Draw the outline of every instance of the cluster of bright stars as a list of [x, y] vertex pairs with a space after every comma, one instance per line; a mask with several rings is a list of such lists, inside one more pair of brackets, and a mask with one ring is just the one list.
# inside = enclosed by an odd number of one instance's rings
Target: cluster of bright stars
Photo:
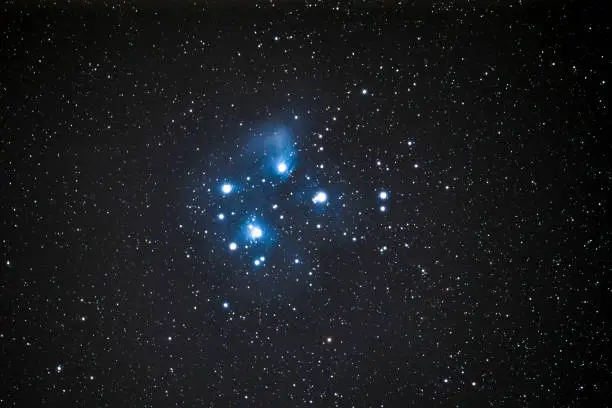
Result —
[[[261, 224], [253, 217], [246, 227], [246, 234], [248, 239], [252, 244], [264, 238], [265, 231]], [[311, 199], [314, 206], [327, 207], [329, 198], [326, 191], [321, 190], [314, 190]], [[287, 176], [290, 172], [289, 164], [284, 159], [276, 162], [273, 166], [279, 177]], [[389, 197], [389, 192], [380, 189], [377, 193], [380, 203], [378, 208], [380, 212], [387, 212], [387, 207], [385, 204]], [[229, 181], [226, 181], [221, 184], [220, 189], [222, 196], [228, 196], [236, 191], [236, 186]], [[253, 266], [260, 267], [265, 263], [266, 259], [264, 256], [258, 256], [253, 261]], [[234, 241], [230, 241], [228, 247], [230, 252], [237, 251], [240, 245]], [[227, 217], [225, 213], [219, 213], [216, 218], [220, 221], [224, 221]], [[229, 302], [225, 301], [222, 304], [223, 309], [229, 310], [230, 306]], [[297, 265], [301, 263], [300, 259], [296, 257], [292, 262]], [[362, 89], [361, 94], [368, 95], [367, 89]], [[330, 344], [332, 339], [329, 337], [324, 340]], [[275, 204], [271, 207], [275, 210], [279, 207]], [[244, 248], [249, 248], [249, 244], [245, 244]], [[322, 227], [318, 223], [317, 228]], [[250, 180], [249, 176], [246, 180]]]

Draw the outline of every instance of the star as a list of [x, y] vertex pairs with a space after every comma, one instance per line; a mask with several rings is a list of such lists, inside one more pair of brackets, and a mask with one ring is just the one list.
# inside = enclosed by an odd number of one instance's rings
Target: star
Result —
[[235, 242], [231, 242], [229, 245], [229, 249], [232, 251], [233, 251], [237, 249], [237, 244]]
[[325, 192], [321, 191], [318, 191], [312, 199], [313, 203], [317, 204], [321, 204], [326, 202], [327, 200], [327, 195]]
[[379, 194], [379, 198], [382, 200], [386, 200], [388, 197], [388, 193], [385, 191], [381, 191]]
[[228, 183], [224, 183], [221, 188], [222, 193], [224, 194], [228, 194], [232, 192], [233, 188], [233, 186], [232, 185]]
[[263, 236], [263, 232], [261, 228], [256, 226], [249, 225], [250, 235], [251, 238], [254, 239], [258, 239], [262, 237]]
[[221, 214], [217, 214], [219, 215], [217, 216], [219, 220], [224, 220], [225, 216], [223, 213], [219, 213]]
[[386, 211], [386, 207], [384, 206], [380, 206], [380, 208], [379, 208], [381, 212], [385, 212]]
[[288, 169], [288, 167], [286, 163], [284, 162], [280, 162], [277, 166], [277, 171], [281, 174], [285, 173]]
[[229, 304], [226, 300], [225, 302], [223, 302], [222, 306], [224, 309], [228, 309], [229, 308]]

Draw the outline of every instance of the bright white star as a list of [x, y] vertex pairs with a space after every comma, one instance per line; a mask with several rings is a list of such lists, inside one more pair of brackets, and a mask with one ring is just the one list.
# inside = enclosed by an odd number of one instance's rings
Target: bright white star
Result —
[[222, 185], [221, 189], [223, 194], [228, 194], [232, 192], [233, 188], [232, 184], [226, 183]]
[[284, 162], [282, 162], [277, 165], [277, 171], [282, 174], [283, 173], [285, 173], [288, 169], [288, 167], [286, 163]]
[[218, 219], [220, 220], [224, 220], [225, 216], [223, 213], [219, 213], [221, 214], [218, 214]]
[[222, 305], [224, 309], [228, 309], [229, 308], [229, 304], [228, 302], [224, 302]]
[[263, 236], [263, 232], [261, 228], [259, 227], [253, 226], [249, 226], [250, 230], [250, 235], [252, 239], [257, 239], [262, 237]]
[[237, 249], [237, 244], [235, 242], [231, 242], [229, 245], [229, 249], [232, 251], [233, 251]]
[[327, 201], [327, 195], [325, 192], [321, 191], [320, 191], [316, 193], [316, 194], [312, 199], [313, 203], [318, 204], [319, 204], [323, 203]]
[[381, 191], [379, 194], [379, 198], [382, 200], [386, 200], [388, 197], [388, 193], [385, 191]]

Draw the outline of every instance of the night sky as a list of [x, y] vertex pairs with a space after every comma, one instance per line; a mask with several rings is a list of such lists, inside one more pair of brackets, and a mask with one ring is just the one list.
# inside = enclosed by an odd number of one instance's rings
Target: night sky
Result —
[[269, 1], [193, 3], [189, 6], [138, 5], [37, 7], [33, 1], [2, 7], [0, 14], [0, 212], [0, 407], [603, 407], [610, 403], [610, 327], [603, 302], [610, 299], [611, 242], [609, 204], [611, 190], [609, 88], [611, 28], [603, 2], [502, 1], [366, 2], [341, 3], [310, 0], [306, 3]]

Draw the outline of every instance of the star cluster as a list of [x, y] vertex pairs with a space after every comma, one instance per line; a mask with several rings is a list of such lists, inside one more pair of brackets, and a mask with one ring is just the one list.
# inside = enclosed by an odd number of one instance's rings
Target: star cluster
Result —
[[609, 228], [612, 175], [609, 157], [609, 19], [604, 2], [535, 0], [487, 1], [306, 2], [216, 0], [186, 3], [94, 2], [6, 2], [0, 9], [0, 168], [0, 257], [0, 407], [597, 407], [610, 405], [610, 333], [605, 304], [609, 296], [612, 241]]
[[[343, 200], [349, 190], [339, 186], [329, 186], [336, 196], [330, 198], [327, 192], [319, 186], [326, 177], [323, 166], [317, 166], [305, 149], [299, 148], [290, 129], [282, 126], [264, 125], [264, 131], [247, 132], [244, 142], [255, 153], [246, 157], [243, 163], [234, 163], [234, 180], [222, 174], [230, 169], [221, 167], [208, 172], [200, 188], [196, 188], [189, 207], [193, 225], [204, 225], [216, 241], [212, 243], [216, 252], [223, 253], [222, 246], [233, 252], [230, 259], [236, 259], [234, 272], [246, 275], [264, 265], [265, 257], [258, 253], [270, 253], [274, 262], [266, 263], [266, 272], [259, 270], [258, 275], [269, 276], [272, 270], [284, 271], [287, 266], [303, 264], [302, 272], [290, 276], [296, 280], [310, 281], [316, 268], [311, 256], [316, 252], [321, 240], [327, 241], [330, 249], [350, 243], [349, 232], [365, 230], [358, 220], [367, 211], [373, 213], [373, 207], [366, 211], [356, 210], [364, 208], [368, 204], [347, 206]], [[388, 193], [382, 189], [378, 194], [379, 201], [387, 201]], [[321, 139], [316, 133], [310, 137], [323, 147]], [[211, 187], [217, 180], [224, 180], [219, 187]], [[380, 206], [378, 211], [386, 211], [386, 206]], [[370, 196], [376, 196], [376, 190], [372, 189]], [[320, 238], [308, 239], [316, 234]], [[196, 229], [192, 233], [199, 234], [200, 230]], [[230, 157], [233, 152], [224, 152]], [[301, 149], [303, 157], [298, 154]]]

